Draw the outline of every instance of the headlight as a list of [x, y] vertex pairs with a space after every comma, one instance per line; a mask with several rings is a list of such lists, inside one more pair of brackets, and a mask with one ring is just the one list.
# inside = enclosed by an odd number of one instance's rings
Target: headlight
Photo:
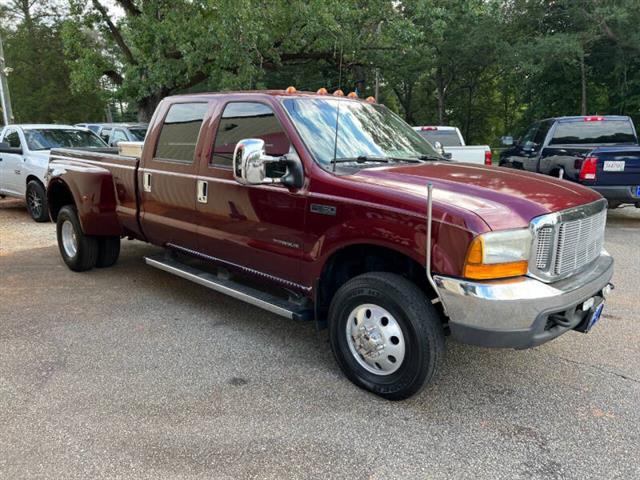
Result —
[[528, 262], [532, 241], [532, 235], [528, 229], [519, 229], [506, 231], [490, 232], [477, 236], [472, 242], [467, 253], [463, 274], [465, 278], [476, 279], [490, 279], [512, 277], [526, 274], [528, 270]]

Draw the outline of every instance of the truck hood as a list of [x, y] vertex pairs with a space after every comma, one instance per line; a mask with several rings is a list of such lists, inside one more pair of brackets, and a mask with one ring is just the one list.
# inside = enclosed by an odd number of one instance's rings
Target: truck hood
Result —
[[364, 169], [352, 176], [353, 180], [370, 184], [419, 197], [421, 202], [426, 201], [428, 183], [433, 183], [433, 197], [434, 205], [440, 205], [446, 209], [446, 204], [473, 212], [478, 216], [493, 230], [526, 227], [532, 219], [538, 216], [593, 202], [603, 197], [593, 190], [571, 182], [537, 174], [517, 171], [505, 168], [447, 162], [429, 162], [424, 164]]

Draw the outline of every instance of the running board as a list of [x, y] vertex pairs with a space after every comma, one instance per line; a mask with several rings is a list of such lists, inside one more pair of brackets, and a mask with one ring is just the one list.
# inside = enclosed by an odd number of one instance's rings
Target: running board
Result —
[[308, 309], [303, 309], [284, 299], [228, 279], [220, 277], [208, 272], [203, 271], [174, 259], [163, 256], [144, 257], [145, 262], [151, 266], [199, 284], [213, 290], [227, 295], [281, 316], [295, 320], [312, 320], [312, 311]]

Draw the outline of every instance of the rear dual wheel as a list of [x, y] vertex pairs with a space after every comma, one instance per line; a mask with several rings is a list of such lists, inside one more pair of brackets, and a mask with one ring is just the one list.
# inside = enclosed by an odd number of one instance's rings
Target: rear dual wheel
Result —
[[95, 267], [103, 268], [111, 266], [117, 261], [120, 250], [120, 238], [85, 235], [82, 230], [75, 206], [67, 205], [59, 211], [57, 219], [57, 237], [59, 249], [64, 262], [71, 270], [79, 272], [89, 270]]
[[354, 278], [341, 287], [334, 297], [329, 312], [331, 345], [338, 364], [348, 378], [357, 385], [389, 400], [400, 400], [412, 396], [433, 379], [444, 357], [444, 331], [439, 315], [425, 294], [413, 283], [401, 276], [384, 272], [364, 274]]

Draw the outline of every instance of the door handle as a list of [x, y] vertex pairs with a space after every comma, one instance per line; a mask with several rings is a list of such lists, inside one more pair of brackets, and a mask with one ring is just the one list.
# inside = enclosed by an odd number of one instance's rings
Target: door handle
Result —
[[151, 192], [151, 174], [146, 172], [143, 175], [143, 190], [146, 192]]
[[206, 204], [208, 200], [208, 182], [203, 180], [198, 180], [197, 183], [197, 202], [202, 203]]

